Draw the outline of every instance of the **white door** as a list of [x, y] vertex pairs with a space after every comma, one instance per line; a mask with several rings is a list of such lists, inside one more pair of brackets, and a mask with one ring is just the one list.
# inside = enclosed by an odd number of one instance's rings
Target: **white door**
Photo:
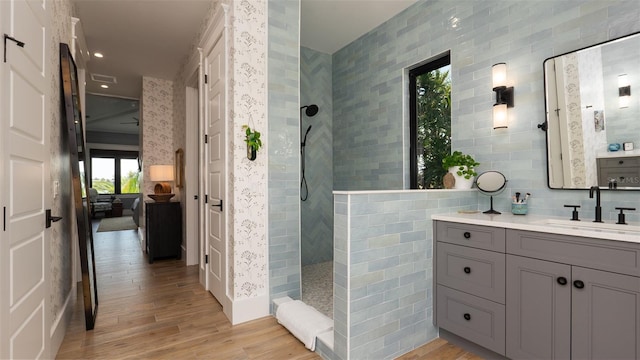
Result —
[[6, 40], [6, 62], [1, 59], [0, 132], [1, 162], [0, 198], [3, 215], [0, 236], [0, 359], [32, 359], [49, 357], [50, 336], [49, 295], [49, 254], [48, 233], [45, 229], [45, 210], [51, 203], [48, 195], [49, 173], [49, 125], [46, 120], [51, 110], [48, 104], [49, 75], [53, 70], [48, 62], [48, 43], [47, 12], [45, 1], [0, 1], [0, 20], [3, 33], [25, 43], [24, 49], [11, 40]]
[[225, 186], [225, 153], [226, 149], [225, 134], [226, 128], [225, 63], [224, 44], [220, 37], [207, 53], [205, 61], [206, 72], [208, 79], [206, 86], [206, 108], [207, 113], [205, 129], [208, 139], [205, 152], [206, 164], [205, 179], [207, 200], [205, 213], [206, 219], [207, 241], [209, 260], [207, 270], [207, 287], [221, 304], [225, 304], [226, 255]]

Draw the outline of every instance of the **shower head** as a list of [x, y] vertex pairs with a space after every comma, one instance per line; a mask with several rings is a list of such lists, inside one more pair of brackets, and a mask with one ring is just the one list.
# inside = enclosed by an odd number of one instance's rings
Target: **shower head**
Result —
[[308, 117], [312, 117], [316, 115], [318, 113], [319, 109], [317, 105], [313, 104], [312, 105], [308, 105], [304, 106], [301, 107], [300, 110], [305, 109], [305, 113]]

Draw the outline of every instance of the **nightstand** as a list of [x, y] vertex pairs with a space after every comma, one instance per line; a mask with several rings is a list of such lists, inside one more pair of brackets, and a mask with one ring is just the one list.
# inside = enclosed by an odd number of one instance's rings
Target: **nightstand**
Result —
[[181, 256], [182, 228], [181, 206], [179, 202], [163, 202], [145, 201], [145, 218], [146, 250], [148, 255], [149, 263], [153, 263], [156, 258], [174, 257], [179, 260]]

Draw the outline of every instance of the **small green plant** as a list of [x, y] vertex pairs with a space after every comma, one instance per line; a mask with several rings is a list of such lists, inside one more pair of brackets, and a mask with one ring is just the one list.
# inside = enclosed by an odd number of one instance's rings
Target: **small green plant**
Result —
[[259, 131], [253, 130], [247, 125], [243, 125], [242, 128], [245, 132], [246, 133], [245, 142], [246, 142], [248, 147], [256, 151], [259, 150], [262, 145], [262, 142], [260, 138], [261, 135]]
[[464, 179], [469, 179], [474, 176], [477, 176], [477, 173], [474, 169], [475, 167], [481, 165], [473, 159], [470, 155], [466, 155], [459, 151], [455, 151], [450, 155], [444, 157], [442, 161], [442, 165], [445, 170], [447, 170], [452, 167], [458, 167], [457, 175], [466, 177]]

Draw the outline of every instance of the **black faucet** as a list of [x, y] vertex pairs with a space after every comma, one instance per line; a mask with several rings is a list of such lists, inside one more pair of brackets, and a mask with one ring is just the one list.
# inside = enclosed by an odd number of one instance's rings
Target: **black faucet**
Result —
[[593, 198], [594, 192], [595, 190], [596, 196], [595, 217], [594, 223], [595, 222], [602, 222], [602, 216], [601, 212], [602, 212], [600, 200], [600, 188], [597, 186], [592, 186], [589, 191], [589, 198]]

